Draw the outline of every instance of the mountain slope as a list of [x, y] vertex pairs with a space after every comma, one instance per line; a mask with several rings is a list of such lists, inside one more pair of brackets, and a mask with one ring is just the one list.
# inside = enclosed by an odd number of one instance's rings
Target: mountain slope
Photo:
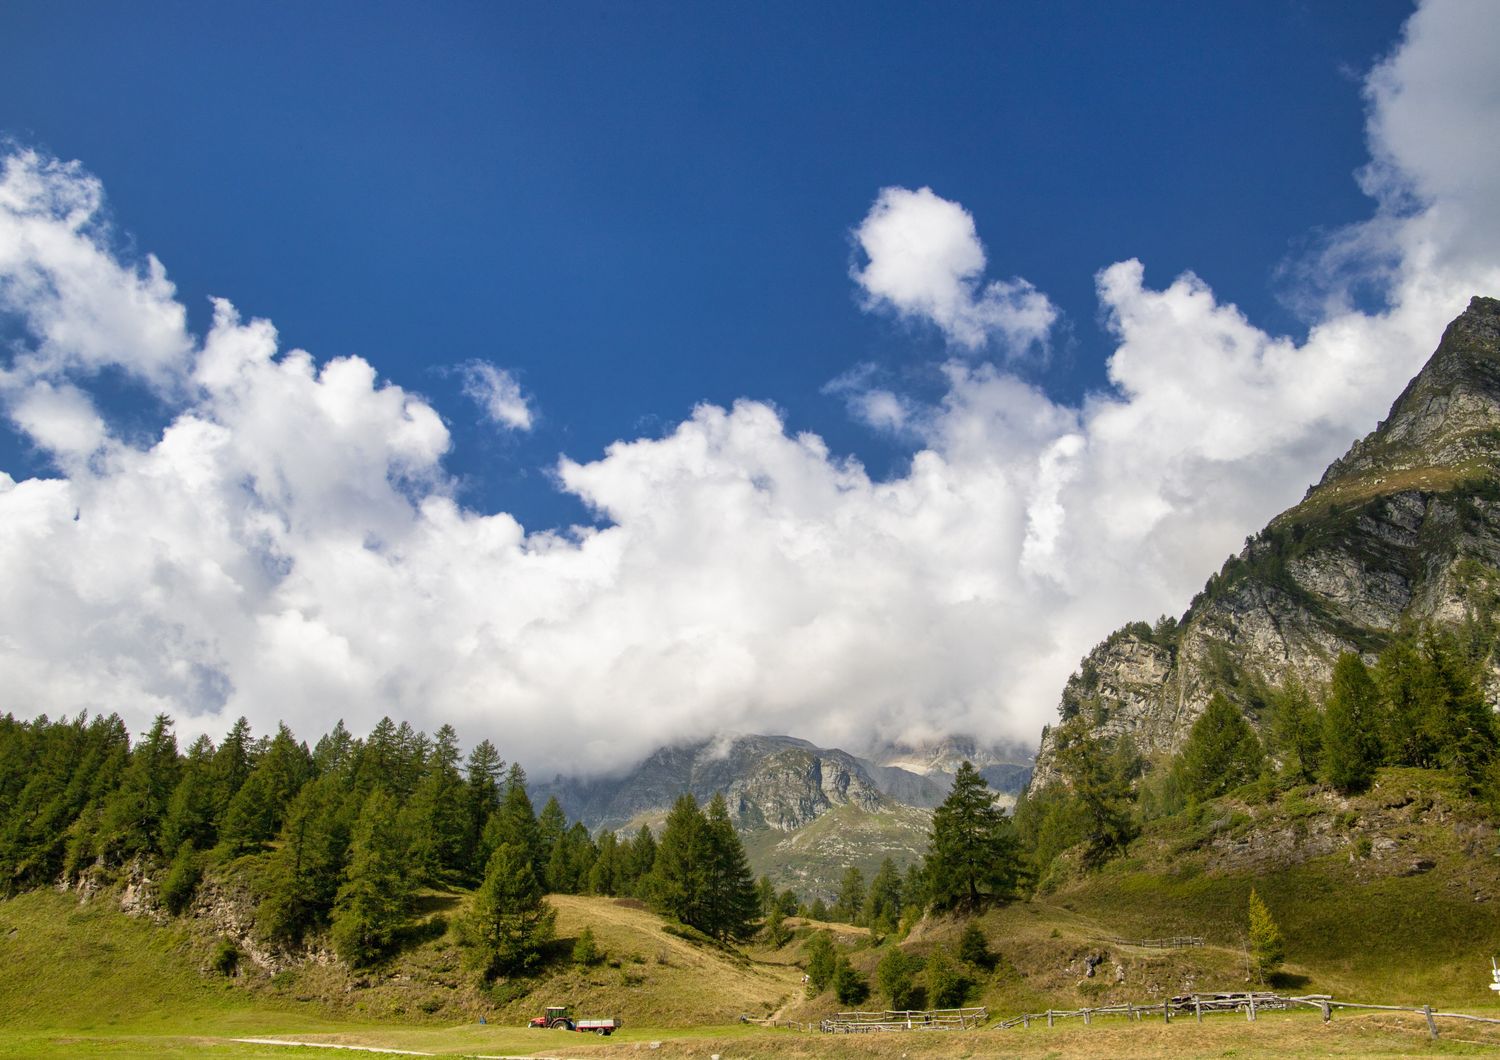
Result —
[[[1294, 675], [1310, 686], [1324, 685], [1340, 652], [1372, 654], [1404, 623], [1473, 624], [1487, 638], [1500, 598], [1500, 312], [1497, 299], [1477, 297], [1447, 329], [1431, 359], [1397, 399], [1387, 419], [1332, 466], [1299, 504], [1278, 517], [1212, 577], [1179, 623], [1126, 625], [1090, 652], [1064, 689], [1059, 712], [1064, 720], [1083, 713], [1101, 735], [1130, 734], [1145, 753], [1175, 751], [1216, 689], [1232, 696], [1255, 723], [1261, 721], [1264, 688]], [[1052, 778], [1052, 732], [1044, 732], [1033, 787]], [[1491, 692], [1500, 678], [1491, 660]]]

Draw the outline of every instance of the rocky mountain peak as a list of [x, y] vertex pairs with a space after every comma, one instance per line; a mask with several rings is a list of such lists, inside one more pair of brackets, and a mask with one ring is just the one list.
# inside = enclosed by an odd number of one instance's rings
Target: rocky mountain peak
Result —
[[1453, 473], [1488, 469], [1500, 454], [1500, 299], [1474, 296], [1465, 312], [1449, 324], [1433, 356], [1396, 399], [1387, 418], [1330, 466], [1309, 495], [1358, 492], [1360, 486], [1377, 486], [1369, 478], [1437, 471]]
[[[1215, 692], [1223, 692], [1258, 726], [1267, 719], [1267, 690], [1293, 676], [1313, 690], [1326, 685], [1338, 655], [1349, 650], [1371, 659], [1403, 623], [1455, 626], [1500, 611], [1500, 300], [1478, 296], [1447, 328], [1434, 354], [1396, 400], [1387, 418], [1332, 466], [1301, 503], [1276, 518], [1212, 576], [1179, 622], [1130, 623], [1094, 648], [1066, 684], [1059, 711], [1064, 721], [1078, 717], [1099, 738], [1127, 736], [1147, 755], [1175, 752]], [[1044, 731], [1032, 786], [1054, 780], [1054, 732]], [[1500, 664], [1491, 660], [1491, 698], [1500, 699]]]

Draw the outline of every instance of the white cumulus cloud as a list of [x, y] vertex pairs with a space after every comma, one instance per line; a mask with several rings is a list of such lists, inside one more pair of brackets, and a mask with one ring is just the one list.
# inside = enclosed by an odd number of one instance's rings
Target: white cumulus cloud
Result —
[[1012, 355], [1045, 343], [1058, 313], [1047, 297], [1022, 278], [983, 283], [986, 256], [971, 215], [959, 204], [942, 198], [926, 187], [916, 190], [893, 187], [883, 189], [854, 234], [866, 263], [852, 273], [870, 307], [893, 310], [903, 317], [927, 320], [938, 327], [952, 344], [974, 352], [993, 341]]
[[[162, 266], [121, 260], [99, 220], [100, 188], [80, 167], [13, 150], [0, 177], [0, 310], [23, 340], [8, 352], [0, 380], [4, 412], [57, 466], [54, 477], [0, 478], [0, 685], [20, 712], [122, 711], [136, 730], [158, 709], [177, 713], [180, 733], [221, 733], [242, 712], [264, 733], [280, 718], [312, 737], [341, 717], [358, 732], [388, 712], [429, 729], [452, 720], [469, 740], [487, 736], [531, 769], [616, 767], [664, 742], [730, 731], [782, 731], [856, 747], [864, 738], [956, 731], [1034, 741], [1082, 652], [1124, 620], [1179, 612], [1207, 574], [1377, 420], [1472, 293], [1500, 291], [1500, 243], [1469, 238], [1493, 225], [1500, 170], [1482, 167], [1485, 148], [1450, 144], [1441, 167], [1428, 152], [1469, 130], [1500, 128], [1496, 64], [1458, 37], [1500, 39], [1500, 7], [1427, 3], [1369, 85], [1374, 216], [1332, 244], [1347, 266], [1377, 264], [1385, 308], [1365, 314], [1331, 298], [1304, 342], [1267, 334], [1192, 274], [1154, 285], [1140, 262], [1110, 264], [1097, 275], [1098, 297], [1115, 340], [1108, 392], [1064, 405], [991, 360], [955, 356], [940, 400], [924, 403], [854, 371], [838, 387], [867, 422], [916, 441], [909, 468], [881, 481], [758, 401], [700, 408], [662, 437], [619, 441], [593, 459], [561, 459], [557, 481], [605, 517], [602, 527], [530, 534], [509, 514], [463, 508], [443, 465], [450, 436], [433, 408], [354, 357], [323, 361], [279, 346], [275, 328], [219, 302], [207, 334], [194, 336]], [[1044, 341], [1056, 310], [1030, 287], [983, 282], [985, 252], [964, 209], [925, 191], [886, 190], [857, 232], [869, 263], [856, 275], [871, 307], [931, 321], [965, 354], [994, 342], [1009, 352]], [[173, 409], [167, 428], [145, 442], [117, 436], [89, 396], [98, 371], [117, 367], [154, 389]]]

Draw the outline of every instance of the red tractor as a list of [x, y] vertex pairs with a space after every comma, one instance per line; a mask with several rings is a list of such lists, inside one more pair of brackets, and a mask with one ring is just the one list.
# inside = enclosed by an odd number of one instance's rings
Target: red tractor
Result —
[[550, 1006], [545, 1009], [544, 1015], [530, 1019], [528, 1024], [529, 1028], [565, 1030], [596, 1033], [606, 1037], [622, 1026], [622, 1021], [613, 1018], [607, 1019], [575, 1019], [570, 1015], [568, 1006]]

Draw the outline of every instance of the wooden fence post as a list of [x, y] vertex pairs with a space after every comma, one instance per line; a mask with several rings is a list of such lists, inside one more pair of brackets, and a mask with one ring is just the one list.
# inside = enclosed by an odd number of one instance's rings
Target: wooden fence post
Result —
[[1252, 1022], [1256, 1020], [1256, 1005], [1255, 998], [1252, 994], [1249, 1000], [1249, 1002], [1247, 1013], [1247, 1020]]
[[1195, 1017], [1196, 1022], [1201, 1023], [1202, 1021], [1202, 1009], [1201, 1000], [1195, 997], [1194, 1001]]
[[1323, 1021], [1326, 1023], [1330, 1022], [1332, 1009], [1329, 1001], [1323, 999], [1320, 1003]]
[[1423, 1005], [1423, 1011], [1428, 1027], [1429, 1035], [1432, 1040], [1437, 1040], [1439, 1036], [1438, 1028], [1434, 1019], [1432, 1007], [1429, 1005]]
[[1170, 1023], [1170, 1002], [1167, 1000], [1163, 1000], [1163, 1006], [1164, 1022]]
[[1053, 1010], [1049, 1009], [1046, 1014], [1047, 1018], [1047, 1024], [1049, 1028], [1054, 1026]]
[[1085, 1008], [1082, 1011], [1083, 1019], [1085, 1026], [1090, 1025], [1091, 1021], [1091, 1014], [1089, 1009]]
[[1030, 1018], [1031, 1018], [1029, 1014], [1023, 1014], [1023, 1022], [1024, 1028], [1029, 1029], [1030, 1023]]

